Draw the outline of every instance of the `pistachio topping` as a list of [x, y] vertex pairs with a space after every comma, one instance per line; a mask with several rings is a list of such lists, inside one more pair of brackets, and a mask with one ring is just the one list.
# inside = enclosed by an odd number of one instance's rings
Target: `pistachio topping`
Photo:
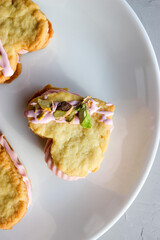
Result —
[[86, 106], [88, 102], [91, 98], [90, 96], [86, 96], [88, 97], [84, 98], [82, 102], [73, 109], [78, 112], [79, 120], [80, 118], [80, 123], [83, 128], [91, 128], [92, 125], [91, 120], [90, 114], [87, 111], [87, 106]]
[[56, 110], [53, 114], [55, 118], [60, 118], [65, 117], [67, 112], [65, 111], [60, 110]]
[[86, 110], [83, 106], [79, 111], [79, 115], [80, 123], [83, 128], [91, 128], [91, 124], [92, 126], [91, 121], [91, 120], [90, 116], [87, 111], [87, 108]]
[[[105, 124], [110, 125], [110, 129], [112, 129], [112, 124], [113, 126], [112, 119], [109, 117], [113, 115], [112, 111], [102, 110], [97, 101], [88, 96], [84, 98], [80, 101], [75, 100], [71, 100], [67, 102], [65, 101], [60, 102], [58, 101], [53, 102], [52, 97], [48, 95], [51, 93], [48, 90], [45, 94], [41, 95], [41, 97], [37, 99], [36, 97], [35, 102], [31, 102], [28, 111], [25, 111], [25, 116], [29, 118], [29, 121], [35, 123], [35, 124], [42, 123], [47, 123], [51, 121], [55, 121], [59, 123], [65, 123], [63, 122], [74, 124], [79, 124], [84, 128], [91, 128], [92, 124], [91, 117], [94, 113], [99, 114], [101, 114], [99, 121]], [[107, 106], [111, 106], [113, 105], [109, 103], [105, 105]], [[59, 92], [59, 90], [54, 90], [54, 92]]]
[[52, 103], [53, 103], [51, 99], [40, 99], [39, 97], [38, 102], [39, 106], [43, 109], [46, 110], [51, 111]]
[[74, 108], [68, 116], [66, 116], [65, 120], [68, 122], [72, 122], [75, 116], [75, 111]]
[[58, 103], [56, 111], [57, 110], [67, 111], [73, 106], [71, 104], [65, 101], [61, 101], [63, 102]]
[[43, 112], [41, 112], [37, 117], [38, 120], [40, 120], [44, 117], [45, 113]]
[[79, 112], [82, 107], [82, 104], [77, 105], [74, 109], [75, 111]]
[[36, 114], [38, 107], [37, 109], [37, 105], [33, 105], [33, 110]]
[[[78, 117], [79, 119], [80, 125], [84, 128], [91, 128], [92, 124], [91, 121], [91, 117], [87, 109], [89, 108], [88, 104], [91, 100], [91, 97], [89, 96], [85, 97], [80, 103], [78, 100], [77, 105], [78, 106], [72, 105], [72, 101], [70, 102], [63, 101], [61, 102], [56, 102], [54, 103], [52, 99], [48, 98], [47, 99], [47, 95], [45, 95], [45, 98], [38, 98], [38, 99], [37, 103], [32, 104], [32, 110], [39, 116], [36, 116], [37, 120], [41, 120], [45, 115], [45, 114], [48, 110], [54, 118], [56, 120], [71, 123], [74, 119]], [[39, 112], [37, 114], [37, 110], [40, 111], [40, 115]], [[55, 108], [54, 106], [55, 104]]]
[[75, 107], [75, 110], [79, 112], [80, 110], [80, 109], [84, 108], [82, 109], [86, 109], [86, 105], [91, 98], [91, 96], [86, 96], [88, 97], [85, 97], [81, 103]]
[[32, 110], [36, 113], [39, 107], [38, 103], [34, 102], [33, 101], [30, 105], [30, 110]]
[[77, 111], [78, 112], [82, 109], [86, 110], [86, 105], [87, 104], [81, 103], [74, 108], [76, 112]]
[[87, 115], [86, 110], [82, 109], [80, 109], [79, 112], [79, 116], [80, 122], [82, 122], [86, 116]]
[[87, 111], [86, 110], [86, 115], [82, 122], [81, 121], [80, 119], [80, 123], [83, 128], [91, 128], [92, 124], [91, 122], [91, 118]]
[[91, 118], [88, 112], [87, 111], [86, 103], [90, 100], [91, 97], [86, 97], [76, 108], [75, 106], [75, 111], [77, 111], [79, 116], [81, 126], [84, 128], [91, 128]]

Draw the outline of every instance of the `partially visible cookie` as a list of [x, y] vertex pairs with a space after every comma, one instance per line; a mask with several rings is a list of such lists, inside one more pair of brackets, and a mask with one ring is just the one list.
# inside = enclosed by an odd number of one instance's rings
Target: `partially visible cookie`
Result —
[[10, 82], [16, 78], [21, 73], [21, 69], [20, 56], [25, 53], [45, 48], [53, 34], [53, 30], [51, 24], [44, 14], [40, 11], [39, 6], [30, 0], [0, 0], [0, 83]]
[[85, 98], [77, 94], [68, 92], [67, 89], [60, 89], [54, 88], [50, 85], [47, 85], [46, 87], [34, 95], [30, 100], [28, 104], [27, 111], [25, 111], [25, 115], [28, 119], [29, 128], [36, 134], [42, 137], [48, 138], [45, 149], [45, 160], [48, 166], [53, 172], [55, 174], [62, 178], [69, 180], [75, 180], [79, 178], [84, 177], [90, 172], [95, 172], [99, 168], [104, 156], [104, 152], [106, 151], [111, 131], [113, 126], [112, 119], [113, 113], [115, 108], [114, 105], [105, 102], [95, 98], [87, 97]]
[[10, 146], [3, 134], [0, 137], [0, 229], [11, 229], [15, 224], [19, 222], [26, 213], [27, 209], [31, 202], [31, 184], [24, 167], [20, 162], [16, 154]]

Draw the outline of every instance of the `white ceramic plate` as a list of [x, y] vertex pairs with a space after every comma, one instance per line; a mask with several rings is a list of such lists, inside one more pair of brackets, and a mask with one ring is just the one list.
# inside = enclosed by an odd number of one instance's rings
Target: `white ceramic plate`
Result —
[[[159, 96], [158, 67], [152, 47], [144, 29], [133, 12], [124, 1], [116, 0], [48, 0], [42, 1], [37, 0], [42, 10], [52, 22], [55, 33], [50, 43], [45, 49], [22, 56], [23, 72], [17, 79], [9, 85], [0, 85], [0, 130], [4, 133], [21, 160], [27, 168], [33, 187], [33, 203], [25, 217], [10, 231], [0, 231], [0, 239], [30, 240], [35, 239], [42, 240], [83, 239], [97, 238], [113, 225], [127, 209], [135, 198], [142, 186], [150, 170], [157, 149], [159, 128]], [[27, 127], [27, 121], [23, 116], [27, 101], [35, 92], [47, 84], [51, 84], [57, 87], [68, 87], [74, 92], [80, 93], [84, 96], [88, 95], [112, 102], [116, 107], [114, 122], [115, 128], [111, 136], [109, 147], [99, 171], [83, 180], [72, 182], [63, 181], [52, 174], [45, 164], [43, 151], [44, 141], [30, 131]]]

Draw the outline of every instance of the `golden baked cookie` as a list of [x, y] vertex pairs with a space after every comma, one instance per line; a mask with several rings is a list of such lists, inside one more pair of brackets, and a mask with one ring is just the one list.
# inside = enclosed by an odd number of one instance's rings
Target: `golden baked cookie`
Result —
[[46, 144], [45, 151], [45, 159], [49, 168], [58, 176], [70, 180], [74, 180], [80, 177], [85, 177], [90, 172], [94, 172], [99, 168], [104, 156], [104, 152], [106, 151], [111, 130], [113, 126], [112, 122], [112, 118], [115, 107], [111, 104], [107, 104], [103, 101], [89, 96], [85, 98], [74, 93], [70, 93], [67, 89], [58, 89], [48, 85], [45, 88], [37, 93], [30, 99], [25, 115], [28, 119], [29, 128], [36, 134], [49, 139]]
[[10, 146], [3, 134], [0, 137], [0, 229], [11, 229], [15, 224], [19, 222], [26, 213], [27, 209], [31, 202], [31, 185], [25, 169], [18, 159], [16, 154]]
[[0, 0], [0, 83], [10, 82], [16, 78], [21, 72], [22, 65], [19, 61], [21, 54], [41, 49], [45, 47], [48, 43], [53, 34], [53, 30], [51, 24], [44, 14], [40, 11], [39, 6], [30, 0]]

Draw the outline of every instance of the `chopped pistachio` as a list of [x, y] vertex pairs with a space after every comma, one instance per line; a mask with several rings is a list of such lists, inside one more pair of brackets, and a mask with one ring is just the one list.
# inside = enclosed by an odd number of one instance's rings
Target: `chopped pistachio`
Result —
[[82, 105], [80, 104], [78, 105], [74, 108], [76, 112], [77, 111], [78, 112], [82, 107]]
[[82, 109], [85, 110], [87, 109], [86, 106], [87, 105], [83, 103], [82, 105]]
[[39, 107], [40, 106], [36, 103], [34, 102], [30, 104], [30, 109], [34, 111], [34, 112], [38, 112], [37, 111]]
[[52, 104], [52, 100], [50, 99], [48, 99], [44, 100], [39, 98], [38, 101], [39, 106], [43, 109], [46, 110], [51, 111]]
[[81, 109], [86, 110], [86, 105], [81, 103], [81, 104], [78, 105], [74, 108], [78, 113]]
[[86, 105], [91, 98], [91, 96], [86, 96], [88, 97], [85, 97], [81, 103], [75, 107], [75, 109], [78, 113], [80, 110], [81, 109], [87, 110], [86, 109]]
[[56, 110], [68, 111], [72, 106], [71, 104], [65, 101], [60, 102], [57, 106], [57, 109]]
[[79, 117], [81, 126], [84, 128], [91, 128], [91, 124], [92, 126], [91, 121], [91, 120], [90, 116], [87, 111], [86, 109], [81, 108], [79, 112]]
[[53, 114], [55, 118], [60, 118], [65, 117], [65, 116], [67, 112], [65, 111], [60, 110], [56, 110]]
[[81, 123], [81, 126], [84, 128], [91, 128], [92, 124], [91, 122], [91, 118], [89, 114], [87, 113], [85, 118], [84, 119]]
[[83, 110], [82, 107], [79, 111], [79, 117], [81, 123], [84, 119], [86, 115], [86, 110]]
[[43, 112], [41, 112], [37, 117], [38, 120], [40, 120], [44, 117], [45, 113]]
[[4, 70], [2, 69], [4, 68], [0, 66], [0, 71]]
[[36, 114], [37, 110], [37, 105], [33, 105], [33, 110]]
[[74, 108], [68, 116], [65, 117], [67, 118], [65, 118], [67, 122], [72, 122], [75, 116], [75, 111]]

